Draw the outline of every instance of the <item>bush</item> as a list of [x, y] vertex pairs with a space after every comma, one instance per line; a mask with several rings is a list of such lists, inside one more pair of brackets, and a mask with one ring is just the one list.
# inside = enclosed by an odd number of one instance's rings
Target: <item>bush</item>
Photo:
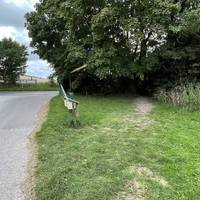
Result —
[[154, 97], [158, 100], [163, 102], [172, 104], [175, 106], [180, 106], [189, 111], [195, 111], [200, 110], [200, 84], [193, 84], [189, 83], [191, 84], [181, 85], [169, 90], [164, 89], [160, 89], [155, 93]]

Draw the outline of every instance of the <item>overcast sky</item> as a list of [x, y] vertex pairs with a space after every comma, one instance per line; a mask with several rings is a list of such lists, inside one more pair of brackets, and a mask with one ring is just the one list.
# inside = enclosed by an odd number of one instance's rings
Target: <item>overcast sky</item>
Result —
[[[32, 11], [34, 8], [35, 3], [39, 2], [39, 0], [0, 0], [0, 40], [5, 37], [9, 38], [10, 37], [17, 41], [18, 42], [27, 46], [28, 48], [30, 41], [27, 31], [24, 26], [25, 21], [24, 16], [26, 13]], [[46, 77], [51, 74], [51, 70], [47, 62], [43, 60], [39, 59], [39, 57], [35, 54], [31, 54], [32, 50], [29, 46], [29, 58], [27, 64], [28, 65], [27, 70], [27, 74], [30, 75], [38, 76], [42, 77]]]

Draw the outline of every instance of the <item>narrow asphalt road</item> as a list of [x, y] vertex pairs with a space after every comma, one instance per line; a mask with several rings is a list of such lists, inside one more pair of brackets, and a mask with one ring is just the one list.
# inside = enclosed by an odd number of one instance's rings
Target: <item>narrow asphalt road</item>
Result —
[[37, 119], [38, 114], [43, 105], [47, 103], [53, 96], [57, 95], [57, 92], [20, 92], [6, 93], [2, 92], [4, 93], [0, 93], [0, 200], [24, 200], [24, 196], [22, 186], [27, 176], [27, 168], [29, 156], [28, 145], [29, 140], [28, 137], [34, 128], [35, 123]]

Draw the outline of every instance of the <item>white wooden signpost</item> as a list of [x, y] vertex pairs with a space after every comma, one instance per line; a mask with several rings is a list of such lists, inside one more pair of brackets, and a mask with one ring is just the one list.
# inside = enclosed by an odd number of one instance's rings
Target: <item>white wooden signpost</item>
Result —
[[60, 85], [60, 86], [64, 100], [64, 104], [66, 108], [67, 107], [70, 112], [72, 112], [76, 113], [79, 103], [80, 102], [76, 101], [75, 100], [68, 97], [62, 85]]

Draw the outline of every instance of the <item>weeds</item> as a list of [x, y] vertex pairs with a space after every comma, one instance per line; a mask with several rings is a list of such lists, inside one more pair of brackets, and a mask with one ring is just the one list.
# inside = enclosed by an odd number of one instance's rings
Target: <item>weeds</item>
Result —
[[170, 90], [163, 89], [159, 89], [154, 95], [157, 100], [167, 103], [172, 104], [175, 106], [180, 106], [189, 111], [195, 111], [200, 110], [200, 84], [191, 84], [190, 82], [190, 84], [178, 86]]

